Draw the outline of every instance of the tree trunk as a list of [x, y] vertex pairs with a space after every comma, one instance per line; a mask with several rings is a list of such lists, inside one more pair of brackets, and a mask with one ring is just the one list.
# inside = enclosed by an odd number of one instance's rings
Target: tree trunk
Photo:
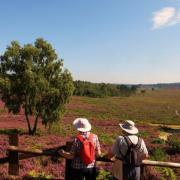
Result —
[[28, 115], [25, 113], [26, 119], [28, 125], [28, 129], [29, 135], [33, 135], [32, 132], [34, 131], [32, 131], [29, 119]]
[[28, 114], [30, 114], [28, 112], [28, 108], [27, 103], [28, 105], [27, 101], [28, 103], [28, 99], [26, 95], [25, 96], [25, 115], [28, 126], [29, 135], [33, 135], [33, 129], [32, 131], [31, 126]]
[[35, 119], [34, 126], [32, 131], [32, 135], [34, 135], [37, 129], [38, 121], [39, 117], [39, 113], [37, 113], [36, 117], [35, 115]]

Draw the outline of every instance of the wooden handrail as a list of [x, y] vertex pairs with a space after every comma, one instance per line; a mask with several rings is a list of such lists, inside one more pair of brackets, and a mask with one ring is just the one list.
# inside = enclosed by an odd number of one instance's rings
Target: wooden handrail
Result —
[[[25, 155], [28, 155], [29, 153], [29, 157], [34, 157], [33, 156], [33, 155], [37, 156], [42, 155], [53, 155], [53, 152], [48, 152], [48, 150], [38, 150], [40, 149], [35, 150], [23, 149], [19, 148], [16, 146], [9, 146], [8, 149], [9, 151], [13, 151], [21, 153], [23, 153], [21, 156], [23, 156], [24, 153], [24, 158], [25, 159], [27, 157], [28, 159], [28, 156]], [[165, 167], [180, 168], [180, 163], [166, 162], [157, 161], [147, 160], [143, 160], [143, 163], [141, 164], [148, 166], [158, 166]], [[98, 156], [97, 161], [106, 162], [112, 162], [114, 161], [105, 157], [99, 157]], [[62, 147], [64, 147], [63, 145]]]
[[25, 154], [34, 155], [40, 156], [41, 155], [54, 155], [55, 152], [59, 149], [65, 149], [66, 146], [64, 145], [56, 147], [55, 147], [42, 150], [38, 149], [34, 150], [26, 149], [23, 148], [23, 149], [16, 146], [10, 146], [6, 149], [9, 151], [14, 151]]
[[176, 168], [180, 168], [180, 163], [166, 162], [157, 161], [147, 160], [143, 160], [143, 165], [154, 166], [169, 167]]
[[0, 164], [3, 164], [9, 162], [9, 158], [7, 157], [2, 157], [4, 158], [0, 158]]
[[10, 146], [6, 149], [9, 151], [15, 151], [16, 152], [30, 154], [43, 155], [43, 151], [38, 149], [34, 150], [24, 149], [22, 149], [16, 146]]

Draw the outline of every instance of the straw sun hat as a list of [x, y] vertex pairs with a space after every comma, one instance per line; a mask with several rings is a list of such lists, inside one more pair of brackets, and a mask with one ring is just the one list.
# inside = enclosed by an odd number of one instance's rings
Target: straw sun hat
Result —
[[135, 123], [134, 122], [130, 120], [126, 120], [123, 124], [120, 123], [119, 125], [123, 131], [127, 132], [129, 134], [137, 134], [138, 133], [138, 129], [135, 127]]
[[89, 119], [83, 118], [76, 118], [73, 123], [74, 126], [78, 131], [83, 132], [87, 132], [91, 130], [91, 125], [88, 120]]

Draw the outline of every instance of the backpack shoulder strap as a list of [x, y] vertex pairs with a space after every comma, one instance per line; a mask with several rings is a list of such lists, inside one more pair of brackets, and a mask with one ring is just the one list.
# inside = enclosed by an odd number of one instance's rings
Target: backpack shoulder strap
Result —
[[138, 141], [136, 145], [135, 146], [136, 149], [140, 149], [141, 148], [142, 138], [138, 137]]
[[131, 141], [128, 136], [123, 136], [125, 140], [125, 142], [126, 142], [128, 147], [127, 151], [125, 155], [122, 154], [121, 150], [119, 151], [124, 161], [127, 163], [127, 156], [130, 152], [132, 145], [133, 145]]
[[85, 141], [84, 140], [83, 136], [79, 134], [78, 134], [76, 138], [81, 142]]
[[[77, 137], [78, 141], [79, 139], [81, 143], [82, 142], [87, 138], [85, 138], [80, 134], [78, 134]], [[94, 136], [94, 134], [92, 133], [90, 133], [88, 138], [86, 139], [91, 140], [92, 140]]]
[[133, 144], [128, 136], [124, 136], [124, 138], [128, 146], [128, 149], [132, 147]]

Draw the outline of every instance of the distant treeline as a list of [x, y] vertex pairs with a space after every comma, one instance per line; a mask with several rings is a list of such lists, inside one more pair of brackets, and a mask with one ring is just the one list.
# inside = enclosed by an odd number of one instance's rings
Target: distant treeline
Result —
[[111, 96], [109, 97], [116, 96], [129, 96], [136, 93], [137, 87], [138, 86], [132, 85], [131, 86], [123, 85], [110, 84], [102, 83], [94, 83], [83, 81], [74, 81], [74, 85], [75, 89], [74, 91], [74, 95], [81, 96], [98, 97], [106, 97]]
[[165, 89], [180, 89], [180, 83], [160, 83], [156, 84], [144, 84], [138, 85], [142, 88], [150, 88]]

